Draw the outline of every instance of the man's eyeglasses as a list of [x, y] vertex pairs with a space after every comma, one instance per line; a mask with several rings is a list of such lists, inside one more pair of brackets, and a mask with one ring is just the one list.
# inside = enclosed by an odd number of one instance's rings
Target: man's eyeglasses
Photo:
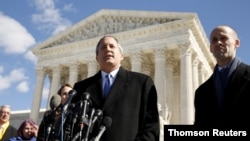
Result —
[[2, 111], [0, 111], [0, 114], [5, 114], [10, 115], [10, 112]]

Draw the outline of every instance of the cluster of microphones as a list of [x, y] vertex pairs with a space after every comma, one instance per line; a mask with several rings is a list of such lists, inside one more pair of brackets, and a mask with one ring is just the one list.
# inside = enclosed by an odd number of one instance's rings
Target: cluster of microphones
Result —
[[[50, 101], [50, 105], [51, 111], [47, 116], [44, 116], [44, 121], [45, 127], [44, 125], [45, 131], [44, 136], [45, 141], [83, 141], [99, 141], [101, 137], [107, 128], [111, 126], [112, 120], [109, 116], [103, 116], [102, 110], [92, 107], [92, 103], [90, 99], [90, 95], [88, 92], [84, 92], [81, 97], [80, 101], [76, 103], [70, 103], [77, 92], [75, 90], [71, 90], [68, 94], [68, 100], [63, 104], [61, 104], [61, 97], [57, 94], [52, 96]], [[58, 114], [57, 118], [55, 121], [56, 114]]]

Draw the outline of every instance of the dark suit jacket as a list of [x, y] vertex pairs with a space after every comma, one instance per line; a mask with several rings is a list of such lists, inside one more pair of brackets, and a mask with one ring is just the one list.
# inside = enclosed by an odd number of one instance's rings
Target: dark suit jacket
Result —
[[77, 101], [81, 99], [81, 95], [85, 92], [89, 92], [91, 96], [92, 106], [96, 109], [101, 109], [103, 112], [103, 116], [109, 116], [112, 120], [112, 124], [107, 129], [102, 136], [103, 141], [137, 141], [141, 140], [148, 141], [158, 141], [160, 129], [159, 124], [159, 116], [157, 106], [157, 94], [155, 86], [152, 79], [148, 76], [139, 73], [128, 71], [120, 67], [116, 78], [110, 90], [110, 92], [105, 102], [103, 96], [101, 70], [95, 75], [91, 77], [79, 82], [74, 85], [74, 88], [77, 92], [77, 94], [72, 101]]
[[250, 122], [250, 113], [249, 115], [250, 107], [250, 66], [245, 64], [241, 63], [232, 74], [228, 82], [228, 85], [225, 92], [221, 110], [218, 109], [217, 97], [216, 96], [214, 84], [213, 75], [203, 84], [196, 90], [195, 97], [195, 125], [210, 126], [216, 126], [245, 127], [249, 128]]
[[16, 136], [17, 134], [17, 129], [11, 125], [9, 125], [6, 130], [4, 135], [3, 136], [3, 137], [0, 141], [9, 141], [10, 138]]

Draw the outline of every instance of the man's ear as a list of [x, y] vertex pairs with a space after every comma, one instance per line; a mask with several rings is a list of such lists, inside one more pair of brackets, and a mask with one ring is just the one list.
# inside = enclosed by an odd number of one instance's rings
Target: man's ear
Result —
[[121, 56], [121, 60], [124, 60], [124, 58], [122, 54]]
[[237, 39], [235, 41], [235, 46], [237, 49], [240, 45], [240, 41], [241, 40]]

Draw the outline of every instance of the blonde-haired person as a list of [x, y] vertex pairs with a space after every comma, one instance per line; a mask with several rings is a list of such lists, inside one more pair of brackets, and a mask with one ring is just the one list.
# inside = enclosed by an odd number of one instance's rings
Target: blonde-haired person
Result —
[[17, 134], [17, 129], [11, 125], [10, 126], [10, 121], [11, 109], [9, 105], [3, 105], [1, 106], [0, 107], [0, 141], [5, 141], [9, 140], [9, 139]]

